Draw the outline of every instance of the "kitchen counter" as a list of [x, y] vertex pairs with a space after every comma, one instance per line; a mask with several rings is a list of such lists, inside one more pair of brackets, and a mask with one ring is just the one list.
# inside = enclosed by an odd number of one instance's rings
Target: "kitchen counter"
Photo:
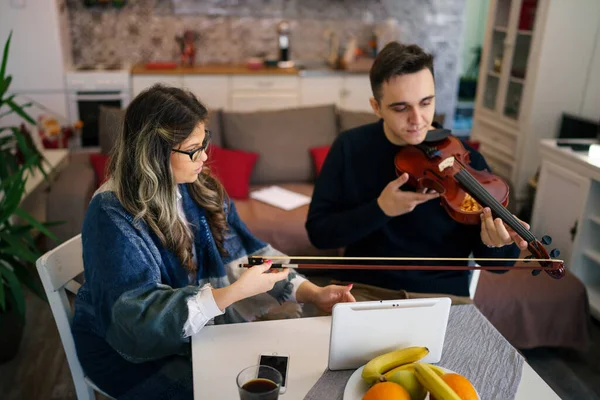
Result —
[[296, 68], [288, 68], [286, 69], [274, 67], [268, 68], [264, 67], [260, 69], [250, 69], [244, 65], [199, 65], [191, 67], [184, 67], [178, 66], [174, 68], [146, 68], [144, 64], [137, 64], [131, 68], [131, 75], [180, 75], [184, 74], [201, 75], [299, 75], [300, 71]]
[[192, 67], [184, 67], [178, 66], [174, 68], [146, 68], [144, 64], [137, 64], [131, 68], [131, 75], [183, 75], [187, 74], [192, 75], [273, 75], [296, 76], [322, 76], [345, 75], [355, 75], [368, 74], [368, 71], [336, 70], [323, 66], [313, 66], [305, 67], [301, 66], [290, 68], [264, 67], [260, 69], [250, 69], [244, 65], [199, 65]]

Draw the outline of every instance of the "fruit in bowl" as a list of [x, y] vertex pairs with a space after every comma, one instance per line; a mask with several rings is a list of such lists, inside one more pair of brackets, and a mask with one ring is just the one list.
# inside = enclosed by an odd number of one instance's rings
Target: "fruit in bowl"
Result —
[[406, 390], [400, 385], [393, 382], [379, 382], [372, 386], [365, 394], [362, 400], [413, 400], [410, 395], [408, 391]]
[[429, 353], [428, 348], [415, 346], [389, 352], [378, 356], [369, 361], [363, 368], [361, 374], [361, 379], [369, 385], [369, 389], [365, 391], [362, 400], [390, 400], [394, 399], [425, 400], [429, 394], [429, 400], [480, 400], [477, 392], [469, 380], [464, 376], [437, 366], [419, 361]]
[[404, 388], [410, 395], [410, 400], [424, 400], [427, 394], [427, 390], [419, 381], [416, 376], [414, 372], [408, 369], [405, 369], [397, 371], [392, 375], [388, 378], [388, 382], [392, 382], [396, 383]]

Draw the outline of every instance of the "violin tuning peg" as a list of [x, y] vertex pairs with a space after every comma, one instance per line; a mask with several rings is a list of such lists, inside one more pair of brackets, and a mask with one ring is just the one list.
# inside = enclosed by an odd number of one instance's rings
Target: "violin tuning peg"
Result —
[[551, 258], [556, 258], [560, 256], [560, 251], [557, 249], [553, 249], [549, 254]]
[[541, 240], [541, 242], [545, 245], [550, 245], [552, 242], [552, 238], [548, 235], [544, 235]]
[[541, 270], [533, 270], [532, 273], [533, 276], [536, 276], [540, 274], [541, 272]]

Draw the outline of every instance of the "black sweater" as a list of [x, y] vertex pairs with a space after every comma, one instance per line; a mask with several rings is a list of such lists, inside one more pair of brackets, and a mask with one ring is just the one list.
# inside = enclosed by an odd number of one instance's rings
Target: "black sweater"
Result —
[[[455, 222], [442, 207], [438, 198], [417, 206], [412, 212], [396, 217], [387, 217], [377, 203], [377, 199], [386, 185], [396, 178], [394, 158], [400, 147], [391, 143], [384, 134], [382, 120], [375, 123], [358, 127], [342, 133], [333, 143], [316, 182], [306, 224], [308, 235], [314, 246], [321, 249], [344, 248], [346, 257], [430, 257], [465, 258], [473, 251], [474, 257], [489, 258], [493, 257], [516, 258], [520, 251], [515, 244], [495, 249], [487, 248], [480, 239], [480, 225], [466, 225]], [[450, 294], [468, 296], [470, 271], [401, 270], [336, 270], [333, 275], [340, 280], [363, 283], [396, 290], [403, 289], [413, 292]], [[464, 143], [470, 152], [471, 166], [478, 170], [489, 169], [482, 155]], [[480, 261], [479, 265], [493, 265], [492, 262]], [[451, 265], [467, 265], [464, 260]], [[405, 185], [402, 190], [414, 190]]]

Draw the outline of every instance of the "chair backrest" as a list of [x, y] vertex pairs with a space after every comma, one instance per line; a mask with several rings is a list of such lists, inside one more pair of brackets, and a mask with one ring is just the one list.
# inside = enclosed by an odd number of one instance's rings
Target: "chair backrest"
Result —
[[65, 352], [75, 386], [78, 399], [95, 399], [94, 391], [86, 382], [85, 375], [77, 357], [73, 336], [71, 331], [72, 309], [67, 296], [66, 289], [75, 294], [81, 285], [72, 280], [84, 271], [83, 263], [81, 233], [46, 253], [36, 261], [36, 266], [49, 302]]

